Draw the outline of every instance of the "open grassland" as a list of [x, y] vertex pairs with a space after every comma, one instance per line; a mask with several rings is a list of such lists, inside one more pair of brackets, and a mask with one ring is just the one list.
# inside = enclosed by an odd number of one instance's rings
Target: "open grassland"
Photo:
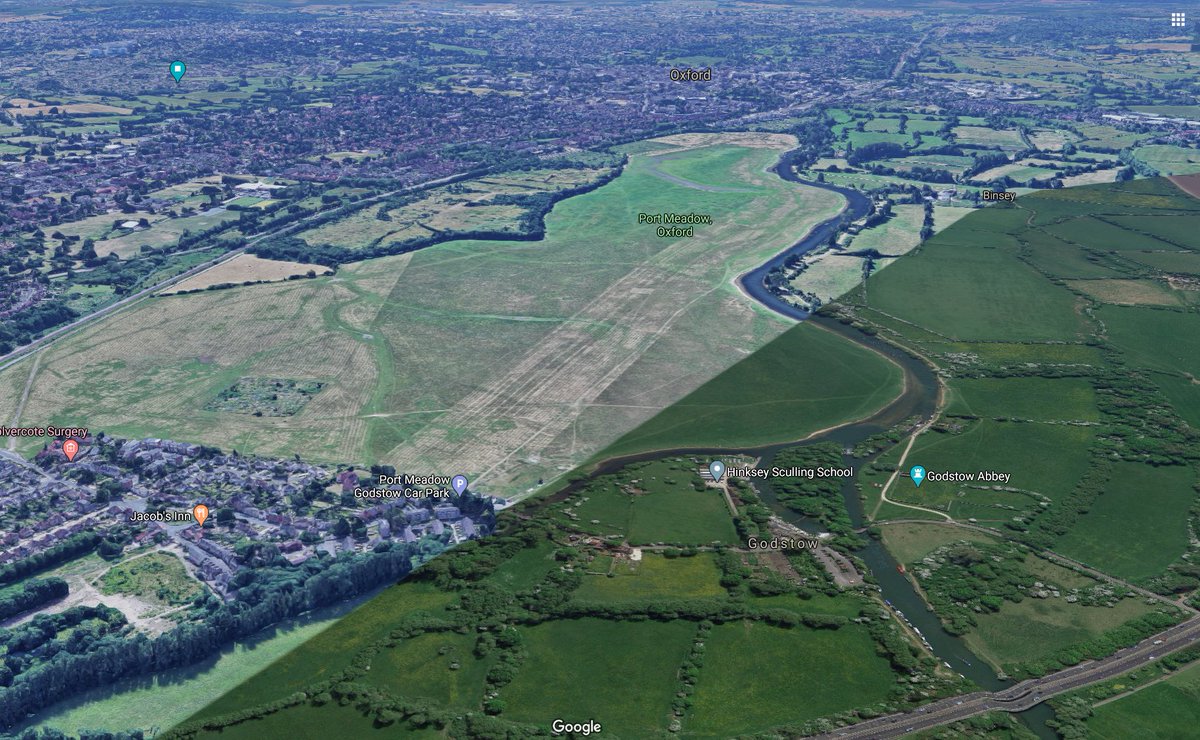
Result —
[[695, 626], [689, 622], [630, 622], [583, 619], [546, 623], [523, 630], [528, 656], [516, 679], [502, 691], [508, 707], [505, 717], [546, 727], [553, 718], [594, 718], [608, 731], [622, 737], [649, 737], [665, 729], [676, 684], [676, 671], [690, 648]]
[[1196, 472], [1189, 466], [1156, 467], [1132, 463], [1123, 463], [1116, 466], [1106, 488], [1077, 523], [1056, 547], [1063, 554], [1102, 570], [1126, 579], [1143, 579], [1160, 573], [1186, 551], [1189, 543], [1188, 512], [1195, 496]]
[[967, 415], [989, 418], [1023, 419], [1037, 421], [1098, 421], [1100, 416], [1095, 404], [1095, 393], [1088, 380], [1076, 378], [1053, 379], [1030, 377], [1026, 378], [958, 378], [950, 382], [950, 399], [945, 412], [952, 415]]
[[[1095, 432], [1092, 428], [1056, 424], [999, 422], [981, 420], [969, 424], [961, 433], [923, 434], [909, 455], [908, 464], [920, 464], [928, 470], [973, 473], [986, 470], [1008, 472], [1011, 476], [1005, 488], [1024, 492], [992, 491], [990, 483], [965, 483], [930, 480], [918, 488], [906, 480], [901, 480], [890, 496], [893, 500], [946, 508], [953, 517], [1008, 520], [1017, 512], [1011, 509], [1034, 509], [1041, 498], [1053, 499], [1069, 491], [1089, 465], [1088, 448]], [[1048, 456], [1042, 452], [1056, 449], [1056, 455]]]
[[1172, 145], [1148, 145], [1134, 149], [1133, 153], [1136, 158], [1142, 161], [1163, 175], [1182, 175], [1200, 173], [1200, 150]]
[[642, 598], [663, 597], [693, 598], [723, 596], [726, 592], [719, 584], [720, 574], [710, 553], [690, 557], [668, 558], [658, 554], [645, 553], [640, 561], [621, 560], [617, 563], [611, 576], [591, 575], [584, 579], [583, 584], [576, 592], [576, 598], [585, 601], [618, 601]]
[[[560, 202], [548, 217], [545, 241], [456, 241], [414, 253], [345, 266], [333, 277], [156, 299], [87, 329], [47, 351], [24, 418], [42, 423], [64, 420], [117, 434], [185, 439], [245, 451], [330, 461], [388, 462], [407, 469], [438, 471], [451, 464], [492, 490], [510, 493], [526, 491], [540, 479], [550, 480], [782, 332], [788, 325], [740, 294], [731, 280], [799, 238], [813, 222], [834, 214], [842, 204], [837, 194], [784, 182], [765, 170], [792, 141], [787, 135], [673, 136], [674, 166], [704, 170], [706, 182], [727, 183], [734, 192], [697, 191], [650, 174], [650, 157], [633, 157], [623, 176], [596, 191]], [[327, 385], [300, 414], [272, 419], [205, 411], [204, 406], [241, 376], [323, 381]], [[709, 212], [715, 224], [696, 227], [694, 238], [659, 238], [652, 225], [637, 224], [637, 212]], [[788, 420], [802, 435], [875, 401], [856, 398], [857, 385], [816, 404], [817, 418]], [[841, 361], [856, 362], [856, 352], [830, 339], [801, 359], [815, 379], [832, 375]], [[558, 173], [519, 173], [506, 187], [529, 188]], [[4, 374], [28, 372], [25, 364]]]
[[[900, 393], [902, 378], [900, 369], [887, 360], [813, 324], [800, 324], [613, 444], [605, 453], [614, 456], [638, 451], [678, 447], [746, 447], [798, 439], [820, 429], [870, 414]], [[762, 414], [763, 408], [771, 408], [771, 414]]]
[[331, 268], [319, 265], [264, 259], [250, 254], [242, 254], [172, 286], [160, 295], [168, 295], [190, 291], [203, 290], [215, 285], [257, 282], [275, 282], [284, 280], [294, 276], [303, 276], [311, 271], [318, 276], [332, 273]]
[[39, 715], [37, 725], [57, 728], [71, 734], [85, 728], [147, 726], [169, 727], [198, 711], [218, 696], [259, 672], [266, 666], [318, 635], [355, 605], [349, 603], [316, 611], [302, 618], [278, 625], [251, 638], [226, 647], [219, 654], [193, 666], [166, 671], [151, 679], [135, 678], [120, 681], [110, 687], [90, 691], [54, 706]]
[[1099, 302], [1120, 305], [1166, 306], [1182, 306], [1186, 304], [1187, 292], [1172, 289], [1166, 281], [1153, 280], [1095, 279], [1092, 280], [1068, 281], [1068, 285], [1088, 295]]
[[924, 217], [924, 205], [903, 204], [893, 206], [894, 216], [884, 223], [864, 230], [852, 239], [850, 249], [856, 251], [875, 250], [884, 255], [902, 255], [907, 253], [919, 244]]
[[1132, 737], [1168, 738], [1181, 740], [1195, 736], [1197, 726], [1200, 726], [1200, 664], [1195, 664], [1159, 682], [1145, 687], [1131, 694], [1095, 707], [1093, 716], [1087, 721], [1088, 736], [1097, 740], [1115, 740]]
[[430, 699], [444, 705], [469, 709], [478, 706], [482, 699], [485, 675], [492, 661], [473, 654], [475, 636], [452, 633], [427, 633], [399, 641], [395, 647], [385, 649], [376, 656], [364, 681], [389, 690], [399, 696]]
[[730, 543], [736, 538], [725, 499], [717, 488], [708, 487], [696, 488], [700, 481], [694, 463], [677, 460], [663, 460], [627, 468], [615, 477], [607, 477], [588, 486], [585, 493], [562, 506], [561, 517], [583, 530], [599, 534], [623, 534], [634, 544], [649, 544], [663, 542], [686, 545], [703, 545], [718, 541]]
[[976, 615], [978, 626], [963, 637], [973, 651], [997, 668], [1011, 667], [1017, 663], [1041, 660], [1059, 650], [1076, 645], [1153, 611], [1153, 607], [1146, 605], [1143, 599], [1127, 598], [1121, 600], [1114, 606], [1086, 606], [1076, 603], [1067, 603], [1063, 597], [1040, 599], [1027, 597], [1018, 603], [1004, 602], [999, 611]]
[[883, 542], [898, 563], [908, 564], [915, 563], [943, 545], [962, 541], [991, 543], [997, 539], [976, 531], [953, 525], [933, 523], [889, 523], [882, 526]]
[[1105, 306], [1096, 312], [1108, 329], [1110, 341], [1126, 355], [1131, 363], [1143, 367], [1180, 374], [1200, 375], [1200, 332], [1196, 332], [1197, 320], [1196, 314], [1144, 307]]
[[895, 680], [887, 661], [876, 653], [874, 644], [864, 628], [853, 624], [837, 630], [783, 629], [761, 623], [737, 622], [715, 626], [706, 644], [705, 666], [694, 697], [694, 706], [684, 722], [684, 738], [722, 738], [765, 730], [781, 724], [802, 721], [877, 702], [886, 697]]
[[215, 697], [209, 696], [210, 703], [204, 705], [198, 716], [213, 717], [249, 708], [287, 696], [300, 688], [334, 674], [348, 665], [359, 650], [387, 635], [401, 618], [421, 612], [434, 616], [445, 615], [445, 608], [457, 599], [454, 594], [437, 590], [428, 583], [406, 582], [388, 588], [304, 642], [296, 649], [268, 663], [258, 662], [259, 671], [231, 691]]
[[1172, 375], [1156, 374], [1154, 379], [1177, 413], [1194, 429], [1200, 430], [1200, 383], [1191, 378]]

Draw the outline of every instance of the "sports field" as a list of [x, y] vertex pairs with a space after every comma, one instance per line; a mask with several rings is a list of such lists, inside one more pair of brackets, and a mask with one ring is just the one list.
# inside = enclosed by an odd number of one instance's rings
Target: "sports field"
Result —
[[[766, 170], [794, 140], [774, 134], [670, 138], [671, 166], [683, 185], [655, 174], [652, 156], [634, 156], [621, 177], [600, 189], [560, 202], [547, 218], [547, 237], [541, 241], [465, 241], [442, 244], [416, 253], [346, 265], [333, 277], [158, 298], [88, 328], [44, 352], [21, 421], [41, 424], [62, 422], [129, 437], [152, 436], [201, 442], [248, 452], [335, 462], [390, 463], [405, 469], [444, 473], [450, 465], [495, 493], [520, 494], [547, 482], [781, 333], [789, 324], [739, 293], [733, 279], [800, 238], [812, 223], [833, 215], [843, 204], [835, 193], [787, 183]], [[241, 376], [320, 381], [326, 385], [299, 414], [282, 419], [207, 411], [204, 406]], [[697, 225], [691, 238], [659, 238], [653, 225], [637, 223], [642, 211], [711, 214], [713, 225]], [[855, 397], [858, 387], [812, 403], [798, 436], [871, 404]], [[818, 337], [803, 372], [814, 380], [837, 375], [842, 364], [856, 362], [855, 350]], [[22, 387], [33, 363], [24, 362], [0, 374], [0, 386]], [[702, 170], [709, 189], [699, 189], [683, 175]]]

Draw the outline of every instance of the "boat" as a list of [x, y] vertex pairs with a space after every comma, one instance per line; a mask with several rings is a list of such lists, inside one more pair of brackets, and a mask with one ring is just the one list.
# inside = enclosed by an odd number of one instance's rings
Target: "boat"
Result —
[[902, 574], [906, 574], [906, 568], [904, 564], [901, 563], [897, 565], [897, 571]]

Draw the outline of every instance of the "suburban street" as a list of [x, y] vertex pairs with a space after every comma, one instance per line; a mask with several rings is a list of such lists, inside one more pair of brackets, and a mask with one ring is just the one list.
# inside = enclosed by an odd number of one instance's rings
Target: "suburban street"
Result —
[[979, 692], [941, 700], [907, 713], [884, 716], [842, 728], [820, 737], [827, 738], [893, 738], [951, 723], [991, 711], [1021, 712], [1055, 696], [1120, 675], [1177, 650], [1195, 645], [1200, 638], [1200, 617], [1195, 617], [1099, 661], [1089, 661], [1040, 678], [1027, 680], [999, 692]]

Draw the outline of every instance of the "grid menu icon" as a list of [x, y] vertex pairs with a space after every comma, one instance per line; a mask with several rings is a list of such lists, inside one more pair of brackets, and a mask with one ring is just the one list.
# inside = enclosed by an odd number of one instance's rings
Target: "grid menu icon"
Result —
[[1170, 17], [1172, 27], [1181, 28], [1186, 26], [1186, 13], [1182, 12], [1173, 12]]

